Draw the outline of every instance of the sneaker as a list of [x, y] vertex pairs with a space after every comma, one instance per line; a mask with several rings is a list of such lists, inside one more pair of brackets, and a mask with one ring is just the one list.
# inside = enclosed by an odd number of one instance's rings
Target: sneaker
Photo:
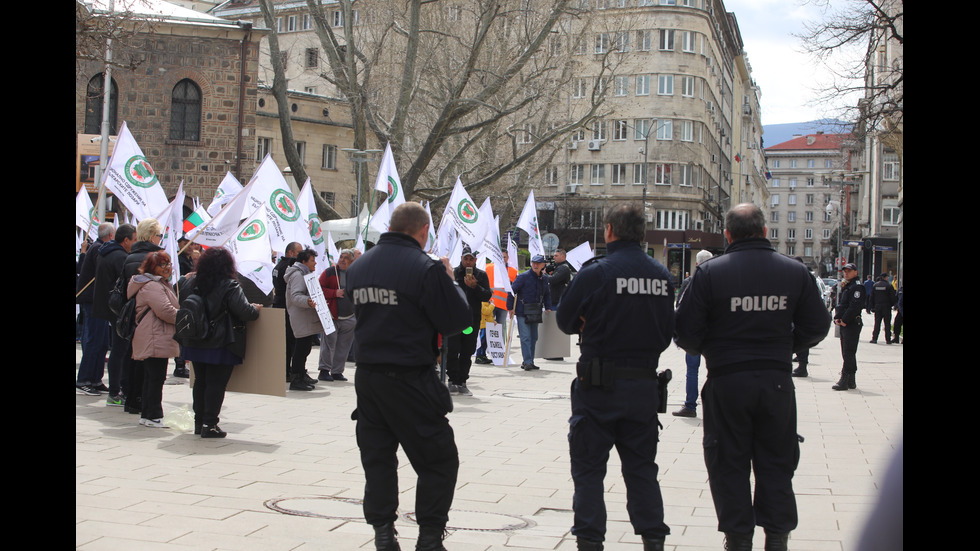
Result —
[[492, 360], [491, 360], [485, 356], [477, 356], [475, 360], [475, 363], [484, 365], [493, 363], [492, 362]]
[[106, 405], [112, 407], [123, 407], [124, 403], [122, 397], [118, 395], [114, 396], [109, 394], [106, 401]]
[[153, 428], [170, 428], [163, 424], [162, 419], [153, 419], [141, 418], [139, 422], [140, 425]]
[[673, 412], [673, 416], [693, 418], [696, 417], [696, 410], [685, 406], [680, 409], [680, 410]]
[[212, 426], [202, 425], [201, 432], [201, 438], [223, 438], [227, 436], [226, 432], [222, 430], [216, 425]]
[[334, 380], [334, 376], [332, 376], [329, 372], [325, 371], [320, 371], [318, 378], [321, 381], [325, 381], [329, 382]]
[[90, 385], [86, 384], [84, 385], [76, 385], [76, 393], [81, 395], [96, 396], [100, 396], [101, 394], [100, 392]]
[[348, 381], [348, 378], [344, 377], [343, 375], [338, 373], [339, 374], [331, 374], [332, 379], [335, 381], [339, 381], [344, 382]]
[[302, 374], [304, 375], [303, 381], [310, 385], [315, 385], [318, 381], [318, 379], [313, 378], [307, 374], [306, 373]]
[[98, 391], [101, 392], [107, 392], [110, 390], [109, 389], [105, 384], [100, 382], [99, 384], [95, 385], [91, 385], [93, 389]]
[[458, 388], [458, 386], [452, 383], [448, 383], [447, 387], [451, 395], [452, 394], [457, 394], [459, 393]]
[[472, 396], [473, 395], [471, 391], [469, 391], [465, 384], [460, 384], [462, 385], [456, 385], [458, 395], [468, 396]]
[[176, 367], [173, 372], [174, 377], [185, 378], [190, 378], [190, 372], [187, 367]]

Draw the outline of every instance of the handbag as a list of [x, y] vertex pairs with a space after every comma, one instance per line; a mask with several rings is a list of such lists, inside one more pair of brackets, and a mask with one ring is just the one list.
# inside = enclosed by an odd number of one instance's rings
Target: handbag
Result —
[[543, 303], [537, 302], [530, 303], [524, 302], [524, 310], [525, 322], [529, 324], [540, 324], [543, 320]]

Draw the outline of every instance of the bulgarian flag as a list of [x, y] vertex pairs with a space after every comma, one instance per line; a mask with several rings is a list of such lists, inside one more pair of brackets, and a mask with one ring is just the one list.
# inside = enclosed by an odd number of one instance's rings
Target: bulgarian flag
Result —
[[207, 223], [211, 220], [211, 216], [208, 213], [204, 205], [199, 205], [196, 210], [189, 215], [183, 222], [183, 230], [185, 234], [196, 228], [200, 227]]

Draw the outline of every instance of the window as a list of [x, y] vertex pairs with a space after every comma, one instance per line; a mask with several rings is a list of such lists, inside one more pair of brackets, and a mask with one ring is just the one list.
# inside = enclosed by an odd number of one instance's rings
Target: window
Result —
[[594, 120], [592, 127], [592, 140], [605, 140], [606, 138], [604, 125], [604, 121], [600, 120]]
[[813, 159], [808, 159], [807, 162], [807, 168], [815, 168], [815, 160]]
[[796, 194], [791, 193], [788, 197], [788, 205], [796, 205]]
[[668, 119], [663, 119], [658, 121], [657, 132], [657, 140], [672, 140], [672, 120]]
[[343, 27], [344, 23], [343, 12], [338, 10], [336, 10], [331, 12], [331, 26], [335, 28]]
[[518, 138], [519, 143], [524, 144], [529, 144], [533, 142], [534, 137], [536, 133], [536, 126], [532, 124], [524, 124]]
[[560, 174], [559, 167], [554, 165], [550, 165], [545, 170], [545, 175], [546, 185], [555, 187], [559, 184], [560, 178]]
[[787, 245], [786, 250], [786, 255], [789, 256], [795, 256], [795, 246], [793, 245]]
[[805, 245], [804, 250], [804, 256], [807, 257], [812, 257], [813, 255], [813, 249], [812, 245]]
[[832, 164], [833, 164], [831, 160], [828, 159], [824, 161], [824, 168], [832, 168]]
[[287, 32], [295, 32], [297, 29], [297, 18], [295, 15], [287, 16]]
[[795, 222], [796, 220], [796, 215], [795, 211], [789, 211], [787, 214], [787, 221], [790, 222]]
[[691, 76], [681, 76], [682, 90], [682, 96], [691, 98], [695, 97], [695, 78]]
[[647, 165], [640, 163], [634, 164], [633, 177], [633, 185], [645, 185], [647, 181]]
[[695, 39], [696, 33], [689, 31], [682, 31], [682, 51], [689, 53], [695, 53]]
[[771, 197], [771, 207], [775, 207], [779, 205], [780, 203], [779, 198], [780, 198], [779, 194], [772, 194]]
[[672, 29], [660, 29], [660, 36], [659, 49], [662, 51], [674, 51], [674, 35], [675, 31]]
[[605, 164], [592, 164], [591, 167], [591, 185], [603, 185], [605, 182]]
[[280, 33], [283, 32], [283, 28], [282, 19], [281, 17], [277, 17], [275, 20], [275, 26], [276, 32]]
[[594, 53], [597, 54], [605, 54], [609, 49], [609, 37], [608, 33], [600, 33], [595, 36]]
[[573, 55], [582, 55], [586, 53], [586, 40], [581, 37], [576, 37], [573, 44]]
[[459, 21], [460, 17], [461, 9], [461, 5], [454, 5], [448, 7], [448, 12], [447, 17], [449, 21], [454, 22]]
[[770, 214], [770, 221], [773, 222], [777, 222], [779, 219], [779, 211], [773, 210]]
[[321, 168], [326, 169], [330, 169], [332, 170], [337, 168], [336, 164], [337, 156], [337, 146], [333, 145], [325, 144], [323, 145], [322, 162]]
[[572, 83], [573, 88], [572, 91], [572, 98], [582, 98], [586, 97], [587, 92], [588, 88], [588, 80], [584, 78], [575, 78]]
[[810, 205], [816, 204], [815, 203], [815, 195], [813, 194], [806, 194], [805, 197], [805, 204]]
[[335, 205], [335, 192], [324, 191], [319, 192], [321, 196], [327, 204], [334, 208]]
[[687, 229], [689, 214], [687, 211], [670, 210], [657, 210], [656, 229], [663, 230], [683, 230]]
[[823, 229], [822, 232], [822, 236], [824, 240], [830, 239], [831, 235], [831, 230], [829, 229]]
[[627, 120], [618, 120], [613, 122], [613, 141], [622, 141], [627, 139], [628, 131], [629, 126]]
[[791, 159], [790, 162], [790, 168], [797, 168], [797, 160], [795, 159]]
[[644, 96], [649, 95], [650, 91], [650, 75], [640, 75], [636, 77], [636, 96]]
[[812, 240], [813, 238], [813, 232], [812, 228], [806, 228], [804, 231], [804, 239], [808, 240]]
[[202, 96], [200, 88], [191, 79], [184, 79], [177, 83], [172, 92], [172, 97], [169, 138], [174, 140], [200, 141], [200, 135], [202, 104]]
[[312, 22], [310, 14], [304, 14], [302, 20], [302, 27], [301, 25], [302, 30], [308, 30], [312, 29]]
[[882, 161], [882, 180], [899, 180], [900, 168], [897, 154], [893, 153], [884, 153]]
[[815, 179], [811, 177], [812, 178], [807, 178], [807, 184], [806, 182], [807, 187], [814, 187], [815, 183]]
[[680, 165], [680, 172], [679, 185], [689, 187], [693, 186], [695, 169], [694, 165], [687, 164], [683, 165]]
[[775, 168], [780, 168], [780, 160], [777, 159], [772, 161], [773, 162], [772, 167]]
[[682, 121], [681, 126], [681, 140], [690, 142], [693, 141], [693, 135], [694, 121]]
[[885, 205], [882, 211], [882, 225], [893, 226], [897, 226], [900, 215], [900, 210], [897, 206]]
[[788, 240], [793, 242], [796, 238], [796, 230], [793, 228], [789, 228], [788, 231]]
[[774, 178], [771, 182], [770, 187], [773, 188], [779, 188], [780, 186], [780, 179], [776, 178]]
[[625, 185], [627, 177], [627, 164], [611, 164], [611, 185]]
[[812, 211], [805, 211], [805, 219], [804, 217], [805, 222], [813, 222], [814, 220], [814, 212]]
[[305, 56], [305, 68], [314, 68], [318, 67], [318, 48], [307, 48]]
[[258, 137], [257, 141], [256, 162], [260, 162], [264, 159], [266, 155], [271, 153], [272, 147], [271, 149], [272, 140], [271, 138], [263, 137]]
[[649, 51], [651, 47], [652, 34], [650, 30], [641, 30], [637, 32], [636, 39], [637, 45], [637, 49], [641, 51]]
[[655, 166], [655, 179], [654, 183], [658, 185], [671, 185], [671, 165], [664, 163], [657, 163]]
[[316, 94], [318, 89], [314, 86], [304, 86], [304, 92], [310, 94]]
[[615, 37], [615, 49], [621, 53], [626, 53], [630, 51], [629, 32], [620, 32]]
[[[103, 115], [104, 97], [104, 86], [105, 76], [103, 72], [90, 78], [86, 92], [85, 134], [100, 134]], [[111, 78], [110, 87], [109, 110], [109, 133], [115, 136], [116, 132], [118, 95], [118, 87], [115, 80]]]
[[789, 187], [794, 190], [797, 185], [797, 179], [795, 178], [790, 178], [789, 181]]
[[771, 228], [770, 231], [769, 239], [772, 240], [778, 240], [778, 229], [776, 228]]
[[583, 182], [584, 178], [584, 165], [580, 164], [574, 164], [569, 166], [569, 184], [575, 185], [579, 185]]
[[652, 122], [648, 119], [638, 119], [634, 121], [634, 140], [646, 140], [649, 134], [651, 126], [650, 123]]
[[304, 167], [306, 165], [305, 160], [306, 146], [306, 142], [301, 141], [297, 141], [296, 146], [297, 152], [300, 158], [301, 163]]
[[673, 95], [673, 75], [658, 75], [658, 95]]
[[614, 96], [628, 96], [629, 81], [629, 77], [625, 76], [616, 76], [614, 79]]

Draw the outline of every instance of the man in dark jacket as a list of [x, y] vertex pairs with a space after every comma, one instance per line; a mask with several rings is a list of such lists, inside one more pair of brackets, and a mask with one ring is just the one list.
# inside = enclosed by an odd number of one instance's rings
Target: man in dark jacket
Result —
[[841, 284], [841, 289], [838, 295], [838, 300], [834, 315], [834, 324], [840, 326], [840, 340], [843, 362], [840, 380], [832, 386], [833, 390], [847, 390], [856, 388], [856, 372], [857, 368], [856, 357], [860, 334], [863, 324], [861, 311], [869, 302], [865, 294], [865, 288], [859, 281], [856, 265], [849, 263], [843, 267], [844, 279]]
[[562, 249], [557, 249], [554, 254], [553, 260], [554, 264], [547, 272], [549, 276], [548, 280], [550, 289], [552, 303], [555, 309], [559, 306], [561, 297], [564, 291], [570, 282], [574, 271], [571, 264], [566, 259], [566, 252]]
[[136, 228], [129, 224], [122, 224], [116, 231], [114, 239], [106, 243], [99, 249], [97, 261], [92, 302], [92, 315], [110, 324], [110, 348], [107, 366], [109, 386], [107, 406], [123, 406], [123, 399], [121, 392], [125, 379], [123, 368], [130, 342], [115, 336], [113, 329], [118, 317], [110, 310], [108, 303], [109, 294], [123, 271], [123, 265], [136, 239]]
[[418, 475], [415, 516], [420, 531], [416, 551], [440, 551], [457, 480], [459, 461], [453, 431], [446, 414], [452, 410], [452, 399], [445, 386], [440, 383], [435, 364], [438, 336], [451, 337], [472, 323], [471, 312], [461, 289], [453, 282], [448, 259], [427, 255], [422, 248], [428, 240], [429, 216], [419, 203], [405, 202], [392, 212], [389, 232], [383, 233], [377, 244], [349, 267], [345, 293], [353, 298], [356, 321], [356, 355], [355, 389], [357, 397], [356, 435], [366, 481], [363, 508], [366, 522], [375, 528], [375, 548], [380, 551], [399, 550], [393, 525], [398, 516], [398, 461], [395, 453], [400, 445]]
[[[727, 213], [725, 235], [730, 244], [723, 255], [706, 261], [697, 267], [676, 311], [676, 343], [688, 353], [704, 355], [708, 376], [702, 391], [705, 463], [718, 519], [718, 529], [726, 534], [726, 549], [751, 551], [755, 526], [765, 528], [767, 551], [786, 551], [789, 532], [797, 527], [798, 515], [791, 481], [800, 455], [797, 433], [797, 411], [792, 375], [792, 353], [815, 345], [826, 336], [831, 320], [814, 279], [804, 265], [776, 252], [767, 238], [764, 214], [755, 204], [738, 204]], [[749, 481], [754, 467], [755, 480], [754, 495]]]
[[[274, 297], [272, 307], [286, 310], [286, 287], [285, 274], [288, 268], [292, 266], [296, 261], [296, 256], [304, 248], [299, 242], [291, 242], [287, 246], [283, 256], [276, 265], [273, 270], [272, 274], [274, 290]], [[285, 318], [286, 365], [286, 381], [290, 379], [289, 367], [295, 346], [295, 338], [290, 323], [288, 311], [285, 311]]]
[[476, 350], [483, 303], [489, 301], [492, 296], [492, 289], [486, 272], [476, 267], [476, 256], [468, 246], [464, 246], [460, 265], [454, 269], [454, 279], [466, 296], [472, 320], [470, 331], [458, 334], [449, 338], [447, 342], [447, 352], [446, 367], [450, 392], [468, 396], [472, 394], [466, 386], [472, 362], [472, 356]]
[[101, 382], [105, 371], [106, 353], [109, 347], [109, 321], [95, 317], [92, 311], [94, 292], [94, 282], [99, 251], [104, 243], [111, 241], [115, 228], [111, 223], [101, 223], [98, 228], [98, 239], [87, 250], [83, 260], [76, 287], [76, 302], [79, 306], [83, 319], [82, 340], [82, 355], [76, 380], [76, 393], [90, 395], [99, 395], [101, 391], [109, 389]]
[[882, 273], [872, 288], [872, 293], [869, 299], [872, 304], [874, 315], [874, 327], [871, 341], [872, 345], [877, 343], [883, 321], [885, 330], [885, 341], [887, 345], [893, 343], [891, 327], [891, 311], [896, 303], [896, 291], [888, 281], [886, 273]]

